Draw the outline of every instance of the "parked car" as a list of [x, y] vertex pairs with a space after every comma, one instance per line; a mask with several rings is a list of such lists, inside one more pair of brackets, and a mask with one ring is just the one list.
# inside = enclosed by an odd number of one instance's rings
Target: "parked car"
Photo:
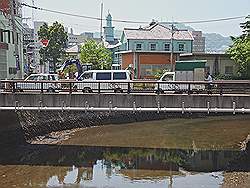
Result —
[[85, 92], [102, 91], [100, 92], [107, 91], [122, 92], [128, 90], [129, 85], [128, 82], [130, 82], [130, 72], [126, 70], [89, 70], [91, 71], [86, 71], [79, 77], [79, 81], [75, 84], [73, 88], [76, 90], [81, 90], [81, 91]]
[[[45, 90], [49, 92], [54, 92], [59, 89], [60, 89], [60, 84], [58, 83], [53, 83], [54, 81], [58, 81], [59, 79], [57, 74], [31, 74], [22, 82], [18, 82], [16, 86], [16, 90], [20, 91], [29, 90], [41, 90], [41, 89]], [[50, 82], [45, 82], [47, 81], [52, 81]]]

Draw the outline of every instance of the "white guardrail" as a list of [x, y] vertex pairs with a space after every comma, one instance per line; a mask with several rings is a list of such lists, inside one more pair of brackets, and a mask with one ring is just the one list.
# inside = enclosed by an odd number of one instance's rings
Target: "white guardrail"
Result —
[[162, 112], [179, 112], [183, 114], [186, 113], [208, 113], [206, 114], [213, 113], [224, 113], [241, 114], [250, 113], [250, 109], [247, 109], [243, 108], [239, 109], [235, 108], [235, 106], [232, 108], [190, 108], [192, 107], [184, 108], [186, 107], [178, 108], [165, 108], [167, 107], [161, 108], [160, 107], [154, 108], [144, 108], [138, 107], [126, 108], [110, 107], [106, 108], [86, 107], [68, 107], [64, 106], [60, 107], [31, 107], [26, 107], [22, 106], [22, 107], [17, 106], [15, 107], [0, 107], [0, 111], [40, 111], [69, 111], [73, 111], [94, 112], [155, 112], [159, 113]]

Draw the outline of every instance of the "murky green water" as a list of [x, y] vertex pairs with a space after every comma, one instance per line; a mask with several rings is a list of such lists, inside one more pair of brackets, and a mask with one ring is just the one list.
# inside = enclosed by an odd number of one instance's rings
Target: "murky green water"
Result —
[[[107, 127], [109, 134], [103, 133], [99, 130], [105, 130], [105, 127], [88, 129], [79, 131], [72, 134], [70, 139], [57, 144], [29, 144], [14, 148], [10, 146], [1, 146], [0, 161], [0, 187], [59, 187], [112, 188], [116, 187], [127, 188], [151, 188], [171, 187], [182, 188], [219, 187], [223, 182], [223, 172], [233, 165], [237, 163], [242, 152], [236, 149], [234, 136], [231, 135], [232, 133], [239, 134], [235, 137], [241, 141], [245, 135], [250, 132], [250, 120], [241, 118], [222, 120], [212, 118], [211, 121], [199, 119], [200, 120], [189, 120], [167, 121], [168, 129], [164, 129], [166, 137], [170, 138], [167, 130], [171, 131], [171, 134], [178, 135], [173, 130], [180, 126], [178, 130], [183, 129], [183, 125], [189, 125], [186, 130], [186, 136], [182, 131], [181, 135], [187, 137], [190, 132], [197, 131], [201, 133], [210, 132], [214, 132], [214, 124], [219, 121], [218, 126], [222, 126], [217, 130], [226, 130], [214, 133], [222, 139], [225, 137], [224, 142], [231, 139], [233, 142], [216, 148], [203, 147], [199, 148], [199, 139], [202, 143], [206, 143], [196, 132], [197, 137], [193, 136], [185, 147], [181, 147], [159, 148], [147, 146], [148, 133], [151, 129], [151, 139], [148, 143], [156, 146], [160, 138], [155, 139], [155, 127], [159, 127], [165, 125], [166, 121], [161, 121], [152, 123], [148, 122], [123, 125], [116, 125], [112, 133], [112, 125]], [[144, 144], [139, 147], [125, 147], [124, 144], [124, 138], [117, 139], [119, 126], [128, 139], [130, 137], [133, 142], [137, 136], [144, 137]], [[87, 146], [86, 139], [89, 143], [89, 138], [96, 138], [96, 145], [103, 145], [108, 142], [113, 132], [114, 137], [114, 146]], [[137, 134], [137, 130], [144, 124], [143, 132]], [[211, 142], [205, 134], [203, 135], [208, 139], [206, 146], [209, 146]], [[100, 144], [97, 134], [104, 141]], [[187, 143], [184, 139], [177, 142], [180, 143]], [[239, 125], [244, 132], [238, 131]], [[134, 143], [135, 146], [139, 143], [143, 143], [140, 138], [140, 142]], [[223, 141], [215, 143], [219, 146]], [[86, 136], [89, 130], [92, 134]], [[132, 125], [134, 129], [134, 134], [127, 134], [133, 132]], [[209, 125], [213, 130], [210, 131]], [[123, 147], [116, 146], [121, 144]], [[127, 140], [125, 143], [130, 144]], [[194, 145], [193, 140], [196, 140]]]

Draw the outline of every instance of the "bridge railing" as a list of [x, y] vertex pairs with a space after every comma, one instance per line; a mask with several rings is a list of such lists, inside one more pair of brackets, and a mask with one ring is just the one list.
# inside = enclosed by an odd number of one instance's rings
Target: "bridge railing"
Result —
[[155, 93], [159, 94], [164, 93], [185, 93], [189, 94], [196, 93], [217, 93], [221, 94], [230, 93], [250, 93], [250, 80], [233, 80], [227, 81], [223, 80], [217, 81], [217, 80], [210, 83], [206, 81], [155, 81], [147, 80], [123, 81], [79, 81], [71, 80], [49, 81], [35, 81], [13, 80], [1, 80], [0, 87], [1, 91], [16, 93], [17, 92], [42, 92], [40, 93], [49, 92], [67, 92], [72, 93], [72, 92], [95, 93]]

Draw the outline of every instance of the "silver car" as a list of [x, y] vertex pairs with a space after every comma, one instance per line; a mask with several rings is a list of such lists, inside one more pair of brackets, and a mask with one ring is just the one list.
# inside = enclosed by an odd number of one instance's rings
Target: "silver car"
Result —
[[17, 83], [16, 88], [16, 90], [20, 91], [29, 90], [45, 90], [49, 92], [54, 92], [59, 89], [60, 89], [60, 84], [58, 83], [53, 83], [54, 81], [58, 81], [58, 75], [56, 74], [31, 74], [22, 82]]

